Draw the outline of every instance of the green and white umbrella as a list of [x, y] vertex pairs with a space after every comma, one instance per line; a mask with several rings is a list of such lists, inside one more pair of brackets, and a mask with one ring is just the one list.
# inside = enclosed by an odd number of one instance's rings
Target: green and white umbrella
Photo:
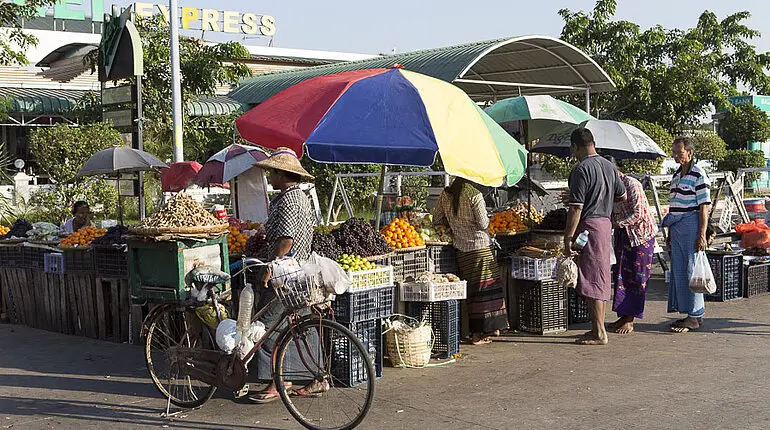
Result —
[[537, 139], [557, 129], [564, 124], [578, 124], [594, 118], [583, 110], [573, 105], [546, 95], [537, 95], [535, 96], [523, 96], [505, 99], [497, 102], [485, 110], [490, 117], [500, 124], [523, 120], [528, 121], [528, 137], [530, 141]]

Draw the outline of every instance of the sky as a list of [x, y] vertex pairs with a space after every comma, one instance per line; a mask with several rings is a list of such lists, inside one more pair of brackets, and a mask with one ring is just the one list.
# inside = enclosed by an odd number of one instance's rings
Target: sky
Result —
[[[334, 0], [325, 2], [309, 0], [230, 0], [217, 2], [215, 7], [210, 0], [179, 0], [180, 6], [203, 7], [270, 15], [275, 16], [277, 31], [272, 44], [278, 47], [372, 54], [410, 51], [484, 40], [534, 34], [559, 37], [563, 22], [557, 11], [563, 8], [573, 10], [592, 10], [595, 0], [536, 0], [532, 1], [508, 0], [461, 1], [457, 0], [390, 0], [386, 1]], [[695, 25], [700, 14], [705, 10], [713, 11], [721, 19], [734, 12], [748, 10], [753, 16], [746, 24], [762, 33], [765, 37], [754, 41], [760, 51], [770, 51], [770, 0], [619, 0], [615, 18], [635, 22], [645, 29], [658, 24], [668, 28], [689, 28]], [[267, 39], [240, 40], [245, 44], [266, 45]], [[130, 1], [117, 0], [126, 5]]]

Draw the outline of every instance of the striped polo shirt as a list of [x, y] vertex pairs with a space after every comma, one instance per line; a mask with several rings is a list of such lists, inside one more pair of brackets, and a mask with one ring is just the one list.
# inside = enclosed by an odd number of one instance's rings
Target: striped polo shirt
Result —
[[670, 186], [670, 193], [669, 212], [673, 214], [680, 214], [695, 211], [702, 205], [711, 203], [710, 194], [710, 180], [704, 171], [693, 163], [689, 173], [683, 176], [681, 166], [674, 174]]

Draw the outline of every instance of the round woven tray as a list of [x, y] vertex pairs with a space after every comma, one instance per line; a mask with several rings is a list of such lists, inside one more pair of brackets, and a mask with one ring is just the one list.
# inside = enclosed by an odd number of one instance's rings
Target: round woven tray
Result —
[[452, 244], [449, 242], [431, 241], [426, 241], [425, 244], [427, 246], [446, 246]]
[[377, 255], [368, 257], [364, 257], [364, 259], [371, 262], [374, 261], [382, 260], [390, 257], [394, 254], [392, 252], [390, 253], [381, 255]]
[[139, 235], [146, 236], [154, 236], [176, 234], [183, 234], [187, 235], [200, 234], [208, 235], [209, 234], [224, 233], [228, 231], [229, 224], [219, 224], [221, 225], [207, 226], [179, 227], [159, 228], [152, 228], [137, 226], [129, 226], [129, 232]]
[[505, 232], [497, 233], [496, 232], [495, 237], [507, 237], [520, 235], [525, 234], [530, 232], [530, 230], [522, 230], [524, 231], [510, 232]]
[[402, 248], [398, 249], [394, 249], [394, 252], [397, 253], [402, 253], [415, 251], [422, 250], [426, 248], [426, 246], [414, 246], [416, 247]]
[[86, 245], [88, 246], [68, 247], [58, 247], [63, 251], [69, 251], [67, 252], [74, 251], [88, 251], [92, 249], [91, 245]]
[[56, 246], [61, 242], [59, 241], [30, 241], [27, 243], [39, 245]]
[[532, 231], [533, 233], [548, 234], [563, 234], [564, 232], [564, 230], [557, 230], [539, 229], [533, 229]]
[[21, 243], [27, 242], [27, 240], [23, 239], [8, 239], [0, 241], [0, 245], [17, 245]]

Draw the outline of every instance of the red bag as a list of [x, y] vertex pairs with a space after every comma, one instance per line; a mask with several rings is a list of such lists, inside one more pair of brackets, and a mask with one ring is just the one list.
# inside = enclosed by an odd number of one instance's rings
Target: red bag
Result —
[[763, 230], [759, 230], [747, 232], [742, 235], [741, 246], [746, 249], [751, 248], [763, 248], [765, 249], [770, 248], [770, 230], [765, 229]]
[[742, 236], [747, 233], [755, 232], [766, 231], [770, 230], [770, 227], [763, 222], [760, 223], [753, 219], [751, 222], [743, 224], [738, 224], [735, 229], [738, 234]]

